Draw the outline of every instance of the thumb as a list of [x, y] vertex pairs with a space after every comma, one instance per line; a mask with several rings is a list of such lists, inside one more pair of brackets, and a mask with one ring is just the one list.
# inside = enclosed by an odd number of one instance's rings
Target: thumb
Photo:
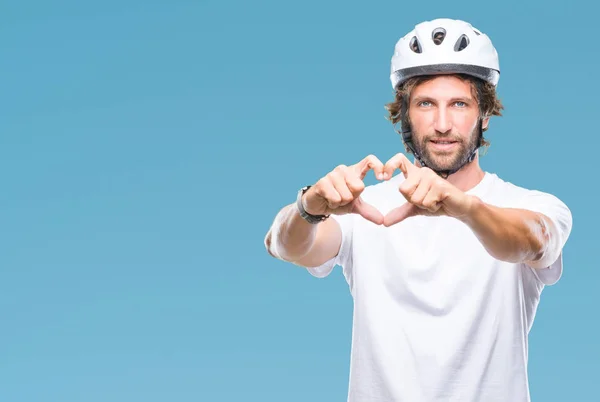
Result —
[[384, 217], [381, 212], [371, 205], [365, 202], [359, 197], [354, 202], [353, 207], [351, 212], [360, 214], [364, 218], [378, 225], [384, 224]]
[[383, 224], [387, 227], [391, 226], [400, 222], [410, 217], [415, 216], [420, 214], [420, 209], [414, 205], [408, 202], [399, 207], [395, 208], [388, 212], [384, 218]]

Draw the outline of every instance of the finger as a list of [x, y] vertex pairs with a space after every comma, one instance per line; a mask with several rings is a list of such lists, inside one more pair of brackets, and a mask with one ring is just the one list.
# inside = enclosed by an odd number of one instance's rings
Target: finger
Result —
[[383, 175], [384, 165], [375, 155], [369, 155], [354, 166], [361, 180], [363, 180], [369, 170], [373, 170], [375, 175], [377, 179], [383, 179]]
[[415, 192], [420, 185], [421, 177], [420, 175], [415, 175], [406, 179], [400, 184], [399, 189], [400, 193], [405, 197], [407, 201], [412, 203], [412, 197]]
[[373, 206], [365, 202], [361, 198], [357, 198], [354, 203], [354, 207], [352, 211], [354, 213], [358, 213], [364, 218], [380, 226], [384, 221], [384, 217], [382, 213]]
[[338, 208], [342, 200], [342, 198], [335, 188], [335, 187], [331, 179], [330, 175], [326, 175], [320, 182], [318, 186], [315, 186], [315, 190], [317, 194], [321, 196], [325, 201], [329, 209], [332, 210]]
[[415, 216], [420, 214], [420, 210], [414, 205], [407, 202], [401, 206], [393, 209], [386, 214], [384, 218], [383, 225], [387, 227], [394, 225], [405, 220], [410, 217]]
[[438, 192], [434, 191], [430, 191], [423, 200], [422, 203], [423, 208], [427, 209], [430, 212], [435, 213], [439, 211], [442, 205], [441, 200], [441, 194]]
[[345, 177], [343, 173], [339, 171], [333, 171], [328, 175], [332, 183], [334, 188], [341, 198], [338, 207], [346, 205], [353, 201], [355, 198], [350, 190], [347, 185]]
[[432, 181], [425, 178], [421, 178], [416, 187], [412, 192], [409, 197], [409, 201], [413, 204], [419, 207], [423, 208], [423, 202], [427, 195], [431, 193], [432, 185]]
[[386, 179], [391, 178], [395, 170], [396, 169], [400, 169], [406, 178], [409, 174], [409, 173], [419, 168], [412, 164], [404, 154], [398, 153], [389, 160], [388, 160], [384, 166], [384, 178]]
[[345, 182], [346, 180], [346, 185], [351, 193], [353, 194], [354, 199], [358, 198], [365, 188], [364, 182], [351, 170], [346, 170], [344, 174]]
[[422, 205], [426, 210], [434, 214], [441, 212], [440, 208], [442, 207], [442, 203], [433, 199], [429, 199], [425, 198]]

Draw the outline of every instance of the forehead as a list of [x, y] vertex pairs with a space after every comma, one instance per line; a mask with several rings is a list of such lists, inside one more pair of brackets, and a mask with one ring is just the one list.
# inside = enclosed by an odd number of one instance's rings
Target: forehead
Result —
[[411, 93], [411, 97], [430, 97], [442, 99], [446, 98], [465, 97], [472, 98], [472, 85], [470, 81], [462, 79], [458, 77], [449, 75], [442, 75], [421, 83], [414, 87]]

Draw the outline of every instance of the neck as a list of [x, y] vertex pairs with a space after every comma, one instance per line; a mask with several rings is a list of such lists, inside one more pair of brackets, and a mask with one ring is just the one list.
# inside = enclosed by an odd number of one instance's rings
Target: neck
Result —
[[[482, 181], [485, 173], [479, 165], [479, 157], [477, 154], [473, 161], [462, 167], [459, 171], [448, 176], [446, 180], [460, 190], [464, 192], [469, 191]], [[420, 166], [419, 162], [415, 160], [415, 165]]]

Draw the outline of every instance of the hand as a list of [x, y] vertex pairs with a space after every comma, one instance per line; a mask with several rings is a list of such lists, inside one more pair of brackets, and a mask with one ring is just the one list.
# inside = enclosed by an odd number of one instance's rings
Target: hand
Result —
[[[383, 163], [373, 155], [369, 155], [357, 164], [350, 166], [340, 165], [321, 179], [303, 195], [304, 208], [307, 212], [314, 215], [325, 215], [332, 214], [341, 215], [351, 213], [356, 213], [368, 220], [379, 225], [384, 222], [384, 217], [376, 208], [362, 200], [360, 196], [365, 187], [363, 180], [369, 170], [373, 170], [377, 179], [384, 179], [383, 171], [384, 167]], [[387, 178], [392, 177], [388, 174]]]
[[434, 171], [428, 168], [421, 168], [416, 166], [407, 159], [405, 155], [399, 153], [392, 158], [383, 166], [387, 177], [391, 177], [396, 168], [400, 169], [406, 178], [400, 186], [399, 190], [408, 202], [390, 211], [384, 218], [383, 224], [388, 227], [400, 222], [409, 217], [419, 215], [460, 217], [466, 215], [470, 209], [473, 202], [472, 198], [447, 181], [438, 176]]

